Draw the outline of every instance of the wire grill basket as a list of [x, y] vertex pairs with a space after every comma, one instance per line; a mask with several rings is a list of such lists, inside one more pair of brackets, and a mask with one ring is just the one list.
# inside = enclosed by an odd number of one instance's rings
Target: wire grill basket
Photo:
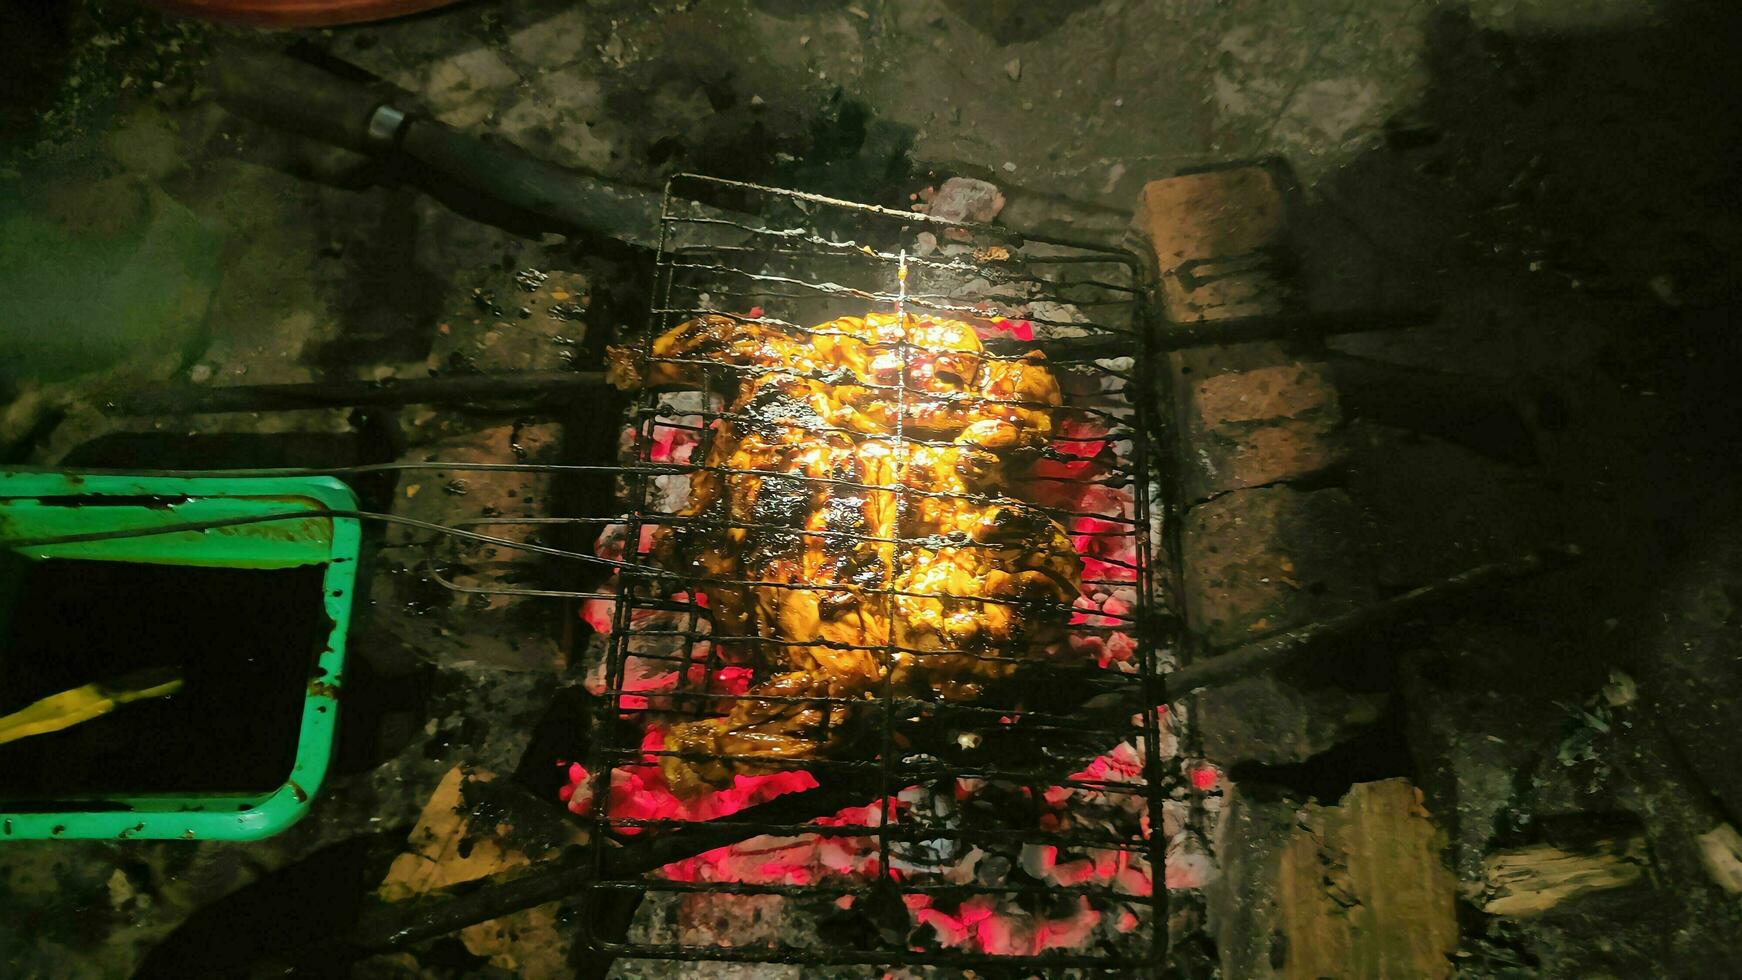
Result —
[[[663, 366], [707, 379], [700, 390], [641, 389], [631, 410], [619, 484], [625, 515], [601, 536], [601, 553], [614, 562], [602, 719], [588, 762], [598, 889], [736, 895], [814, 919], [817, 931], [789, 929], [779, 936], [681, 935], [623, 943], [595, 935], [595, 945], [623, 956], [783, 962], [973, 964], [1128, 969], [1160, 961], [1165, 905], [1162, 801], [1179, 774], [1170, 773], [1159, 661], [1168, 650], [1151, 558], [1161, 506], [1150, 483], [1152, 383], [1144, 350], [1142, 264], [1128, 253], [730, 181], [685, 174], [668, 184], [651, 322], [635, 358], [649, 372]], [[705, 477], [731, 485], [740, 478], [892, 497], [900, 514], [930, 496], [1041, 512], [1065, 529], [1084, 566], [1080, 594], [1050, 610], [1013, 598], [954, 596], [956, 608], [1005, 604], [1063, 627], [1040, 652], [1015, 660], [978, 650], [904, 646], [897, 632], [853, 647], [881, 665], [883, 681], [869, 690], [782, 692], [759, 686], [781, 645], [800, 642], [766, 629], [756, 636], [724, 635], [705, 598], [721, 589], [826, 593], [848, 587], [709, 572], [656, 555], [655, 539], [723, 519], [686, 508], [691, 481]], [[871, 313], [972, 322], [990, 361], [1016, 361], [1039, 349], [1062, 390], [1049, 444], [1003, 484], [976, 493], [726, 466], [708, 453], [722, 427], [746, 421], [718, 394], [748, 371], [772, 371], [702, 354], [658, 357], [652, 338], [701, 315], [814, 343], [819, 323]], [[791, 757], [754, 752], [682, 753], [683, 762], [729, 773], [730, 782], [698, 795], [674, 793], [661, 774], [672, 726], [726, 714], [748, 700], [768, 713], [807, 713], [828, 749]], [[615, 858], [641, 834], [671, 834], [700, 821], [739, 827], [768, 846], [724, 849], [646, 877]], [[870, 436], [810, 422], [812, 438], [874, 442], [900, 460], [937, 441], [904, 425], [906, 408], [930, 396], [909, 388], [913, 365], [940, 352], [912, 339], [889, 343], [882, 353], [902, 361], [883, 397], [897, 405], [891, 426]], [[828, 548], [870, 544], [892, 566], [908, 551], [952, 545], [896, 529], [881, 536], [803, 529], [753, 516], [731, 524], [740, 539], [822, 535]], [[984, 690], [966, 699], [894, 682], [896, 664], [938, 665], [969, 656], [993, 661]], [[863, 800], [811, 823], [762, 823], [733, 815], [773, 796], [821, 787]], [[854, 591], [889, 619], [933, 593], [903, 587], [893, 566]], [[735, 222], [713, 205], [758, 218]]]

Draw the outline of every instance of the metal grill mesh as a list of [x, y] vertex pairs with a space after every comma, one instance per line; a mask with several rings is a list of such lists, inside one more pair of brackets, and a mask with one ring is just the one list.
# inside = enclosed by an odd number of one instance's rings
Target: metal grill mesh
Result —
[[[598, 888], [675, 894], [721, 893], [789, 904], [795, 914], [834, 924], [827, 938], [679, 935], [625, 944], [594, 936], [596, 946], [627, 956], [823, 963], [973, 963], [1123, 969], [1159, 962], [1166, 920], [1161, 802], [1175, 779], [1163, 767], [1158, 598], [1150, 557], [1159, 507], [1149, 483], [1151, 384], [1142, 345], [1142, 265], [1128, 253], [1054, 240], [1019, 239], [1004, 231], [688, 174], [668, 184], [651, 326], [640, 353], [643, 364], [685, 364], [716, 380], [748, 369], [705, 357], [655, 358], [652, 337], [704, 313], [802, 335], [833, 318], [878, 312], [967, 319], [984, 326], [988, 359], [1013, 359], [1040, 348], [1064, 392], [1043, 464], [1002, 491], [1062, 523], [1085, 562], [1081, 597], [1052, 614], [1069, 621], [1068, 636], [973, 702], [895, 691], [886, 668], [882, 690], [850, 697], [746, 695], [744, 649], [814, 640], [717, 638], [699, 586], [824, 590], [837, 586], [705, 577], [694, 568], [662, 568], [651, 552], [652, 529], [696, 523], [681, 512], [689, 479], [699, 473], [834, 485], [843, 492], [893, 494], [899, 512], [926, 496], [994, 501], [992, 496], [708, 466], [708, 445], [720, 426], [738, 421], [728, 405], [701, 392], [640, 391], [632, 409], [620, 485], [626, 516], [603, 536], [617, 567], [601, 723], [589, 758]], [[801, 759], [722, 755], [745, 773], [714, 802], [654, 805], [633, 795], [658, 781], [662, 731], [685, 720], [723, 714], [743, 699], [816, 708], [823, 722], [853, 725], [852, 749]], [[730, 853], [645, 878], [616, 857], [641, 834], [670, 834], [701, 818], [798, 849], [808, 861], [769, 870]], [[809, 789], [856, 801], [816, 823], [760, 822], [744, 806], [780, 792]], [[926, 348], [904, 341], [891, 345], [903, 364], [884, 396], [896, 404], [893, 453], [928, 441], [904, 426], [909, 361]], [[909, 549], [941, 546], [930, 537], [854, 535], [785, 529], [746, 520], [731, 525], [751, 534], [829, 535]], [[885, 667], [901, 658], [991, 657], [980, 651], [903, 648], [890, 629], [887, 643], [864, 645]], [[880, 610], [893, 620], [904, 598], [936, 595], [899, 589], [893, 568], [884, 572]], [[696, 201], [758, 216], [756, 222], [732, 222]], [[1013, 603], [1011, 599], [965, 596], [971, 603]], [[817, 426], [818, 439], [845, 431]]]

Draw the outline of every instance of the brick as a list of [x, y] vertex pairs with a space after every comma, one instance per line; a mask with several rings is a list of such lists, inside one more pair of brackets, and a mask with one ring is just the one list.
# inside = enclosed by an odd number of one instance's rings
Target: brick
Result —
[[1197, 390], [1204, 381], [1227, 373], [1252, 371], [1267, 368], [1284, 367], [1298, 363], [1299, 358], [1277, 343], [1265, 341], [1191, 348], [1172, 352], [1168, 355], [1167, 368], [1171, 375], [1172, 410], [1175, 421], [1183, 430], [1197, 414], [1194, 404]]
[[1253, 429], [1234, 440], [1231, 456], [1234, 465], [1229, 469], [1228, 489], [1260, 486], [1291, 480], [1301, 480], [1316, 476], [1340, 460], [1340, 454], [1334, 431], [1327, 423], [1290, 420], [1273, 425]]
[[1329, 375], [1319, 365], [1295, 363], [1213, 376], [1198, 382], [1192, 396], [1194, 407], [1202, 424], [1209, 429], [1222, 429], [1232, 424], [1335, 415], [1338, 409], [1337, 391]]
[[1348, 494], [1338, 489], [1305, 491], [1283, 486], [1231, 491], [1188, 510], [1182, 525], [1181, 544], [1184, 573], [1184, 602], [1188, 627], [1213, 649], [1226, 648], [1265, 634], [1332, 616], [1373, 600], [1363, 522]]
[[1342, 419], [1336, 391], [1327, 373], [1314, 364], [1289, 363], [1210, 375], [1181, 395], [1182, 490], [1188, 504], [1231, 490], [1313, 479], [1342, 461], [1342, 446], [1338, 431]]
[[1232, 371], [1246, 371], [1264, 367], [1290, 365], [1299, 359], [1280, 344], [1267, 341], [1256, 341], [1194, 348], [1172, 352], [1169, 356], [1170, 366], [1182, 391], [1190, 392], [1201, 379]]
[[1274, 173], [1261, 167], [1247, 167], [1174, 177], [1152, 182], [1143, 189], [1137, 220], [1155, 255], [1162, 304], [1171, 320], [1188, 322], [1277, 313], [1292, 304], [1294, 293], [1280, 260], [1285, 244], [1285, 200]]
[[1176, 443], [1177, 466], [1181, 476], [1182, 503], [1192, 504], [1221, 491], [1251, 484], [1232, 475], [1245, 448], [1212, 442], [1197, 420], [1198, 413], [1194, 405], [1196, 388], [1202, 380], [1230, 372], [1289, 365], [1296, 360], [1279, 345], [1267, 341], [1196, 348], [1173, 352], [1169, 355], [1172, 401], [1168, 409], [1172, 413], [1174, 430], [1179, 436]]
[[1139, 218], [1150, 242], [1162, 273], [1171, 273], [1189, 261], [1248, 253], [1279, 243], [1285, 230], [1283, 196], [1271, 172], [1259, 167], [1245, 167], [1172, 177], [1150, 182], [1142, 190]]
[[1277, 314], [1286, 309], [1291, 301], [1291, 290], [1285, 281], [1268, 272], [1256, 271], [1244, 276], [1221, 276], [1200, 282], [1176, 275], [1161, 279], [1161, 300], [1168, 317], [1175, 322], [1197, 322]]
[[1285, 420], [1276, 424], [1254, 427], [1226, 436], [1189, 431], [1189, 441], [1180, 475], [1181, 498], [1188, 504], [1200, 503], [1229, 491], [1314, 480], [1344, 461], [1343, 442], [1336, 431], [1324, 422]]

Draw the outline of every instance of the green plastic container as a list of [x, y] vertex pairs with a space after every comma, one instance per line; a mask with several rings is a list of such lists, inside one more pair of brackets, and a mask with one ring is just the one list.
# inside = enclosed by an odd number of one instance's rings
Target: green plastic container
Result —
[[[324, 564], [324, 603], [333, 628], [307, 683], [294, 761], [289, 777], [275, 791], [249, 794], [145, 795], [91, 797], [86, 809], [77, 808], [82, 797], [68, 797], [67, 808], [46, 812], [13, 812], [0, 797], [0, 839], [257, 839], [281, 832], [303, 816], [324, 782], [333, 748], [360, 538], [357, 520], [320, 516], [322, 511], [356, 511], [356, 497], [346, 485], [329, 477], [183, 478], [0, 471], [0, 542], [292, 512], [310, 515], [196, 531], [168, 532], [96, 541], [12, 549], [27, 560], [66, 558], [243, 569], [281, 569]], [[0, 600], [0, 617], [9, 603]]]

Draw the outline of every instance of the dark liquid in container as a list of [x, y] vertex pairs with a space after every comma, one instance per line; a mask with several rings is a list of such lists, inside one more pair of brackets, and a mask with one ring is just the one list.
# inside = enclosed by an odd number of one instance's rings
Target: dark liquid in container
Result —
[[0, 800], [49, 803], [68, 794], [270, 792], [285, 783], [294, 761], [307, 687], [333, 626], [322, 603], [325, 565], [263, 570], [76, 560], [21, 561], [9, 557], [0, 580], [11, 580], [9, 620], [0, 629], [0, 715], [7, 715], [45, 697], [95, 681], [108, 681], [147, 668], [170, 668], [183, 678], [183, 687], [171, 696], [127, 703], [98, 718], [55, 733], [30, 737], [0, 746]]

